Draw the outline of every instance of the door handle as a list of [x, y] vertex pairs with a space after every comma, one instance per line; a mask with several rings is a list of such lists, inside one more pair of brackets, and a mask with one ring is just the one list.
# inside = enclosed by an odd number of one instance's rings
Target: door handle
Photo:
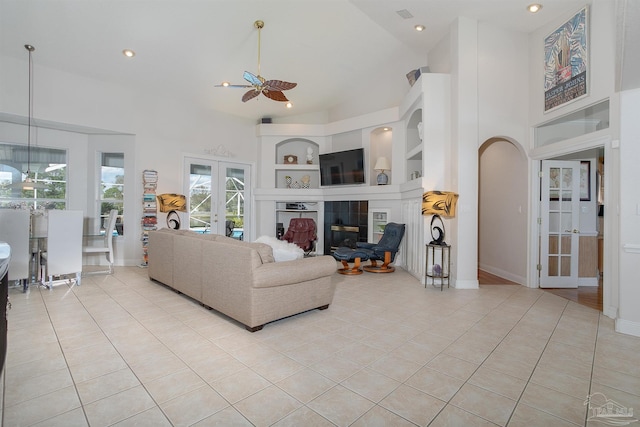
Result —
[[577, 229], [570, 230], [566, 229], [563, 231], [566, 233], [571, 233], [578, 234], [581, 232]]

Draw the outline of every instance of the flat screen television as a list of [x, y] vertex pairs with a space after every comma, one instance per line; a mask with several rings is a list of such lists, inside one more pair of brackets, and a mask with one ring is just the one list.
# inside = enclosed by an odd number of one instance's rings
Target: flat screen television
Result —
[[321, 154], [319, 156], [320, 176], [321, 186], [331, 186], [344, 185], [365, 184], [364, 155], [364, 148], [343, 151]]

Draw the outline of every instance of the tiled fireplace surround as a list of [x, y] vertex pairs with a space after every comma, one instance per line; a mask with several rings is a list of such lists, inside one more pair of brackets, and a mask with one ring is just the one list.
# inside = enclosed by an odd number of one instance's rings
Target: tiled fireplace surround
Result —
[[324, 254], [331, 254], [332, 239], [337, 238], [342, 241], [347, 235], [332, 233], [331, 226], [334, 225], [355, 226], [359, 228], [357, 241], [367, 242], [368, 230], [368, 201], [329, 201], [324, 203], [324, 222], [323, 226], [324, 244]]

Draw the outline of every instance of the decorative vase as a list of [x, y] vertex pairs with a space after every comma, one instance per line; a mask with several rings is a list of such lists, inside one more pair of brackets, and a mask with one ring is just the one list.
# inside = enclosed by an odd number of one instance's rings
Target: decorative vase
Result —
[[310, 176], [308, 175], [304, 175], [301, 179], [301, 186], [303, 189], [307, 189], [310, 188]]

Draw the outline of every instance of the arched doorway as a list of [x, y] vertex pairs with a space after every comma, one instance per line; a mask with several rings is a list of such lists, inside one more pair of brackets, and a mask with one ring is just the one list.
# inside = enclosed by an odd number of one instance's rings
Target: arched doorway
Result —
[[484, 277], [496, 276], [501, 279], [523, 285], [527, 284], [527, 236], [529, 203], [528, 188], [528, 164], [526, 154], [520, 144], [508, 137], [494, 137], [485, 141], [479, 148], [478, 211], [478, 263], [480, 275], [487, 273]]

